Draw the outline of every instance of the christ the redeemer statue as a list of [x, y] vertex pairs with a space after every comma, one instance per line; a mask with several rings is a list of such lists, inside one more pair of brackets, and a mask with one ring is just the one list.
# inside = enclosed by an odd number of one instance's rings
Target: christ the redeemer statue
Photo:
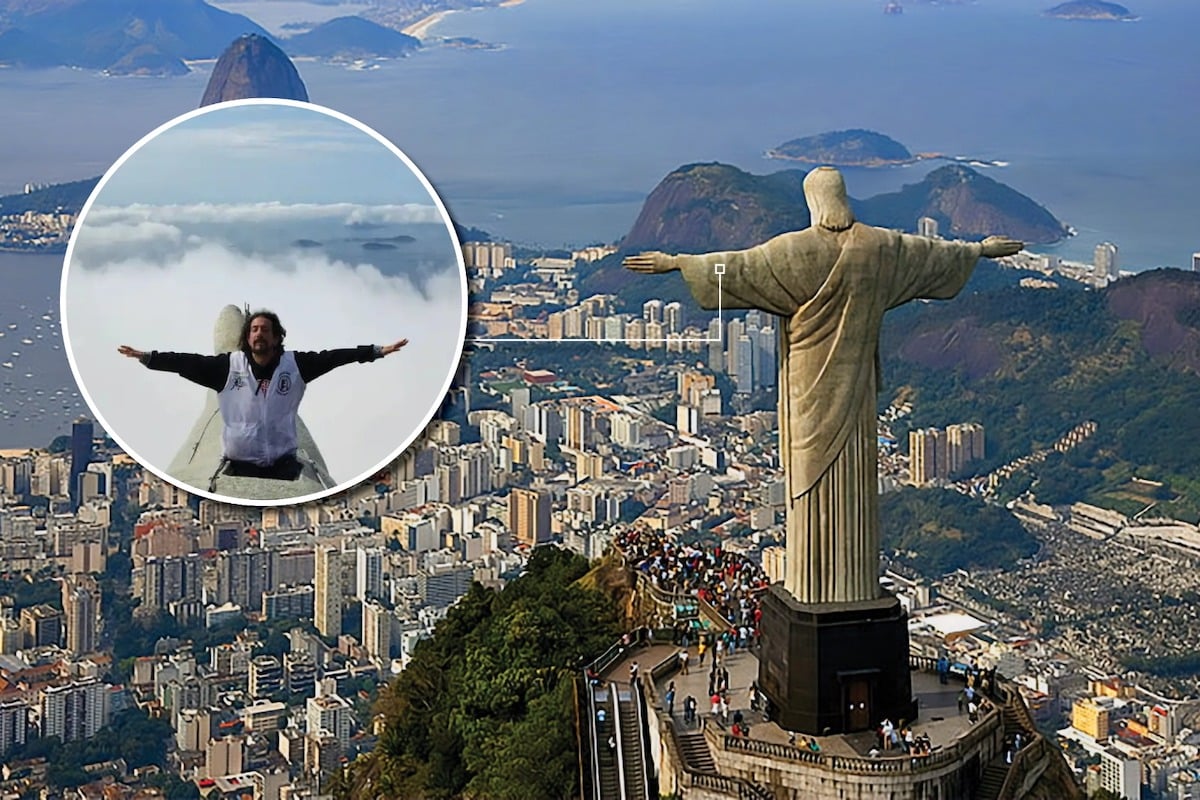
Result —
[[[854, 220], [840, 172], [824, 166], [810, 172], [803, 184], [812, 222], [806, 230], [786, 233], [747, 250], [694, 255], [641, 254], [624, 259], [626, 268], [647, 274], [680, 270], [696, 300], [706, 309], [722, 308], [755, 308], [781, 316], [779, 411], [780, 449], [788, 490], [785, 590], [806, 605], [878, 600], [880, 543], [877, 480], [877, 434], [878, 342], [884, 312], [913, 299], [950, 299], [963, 288], [979, 258], [1017, 254], [1023, 243], [993, 236], [980, 243], [935, 240], [865, 225]], [[719, 284], [717, 264], [725, 267]]]

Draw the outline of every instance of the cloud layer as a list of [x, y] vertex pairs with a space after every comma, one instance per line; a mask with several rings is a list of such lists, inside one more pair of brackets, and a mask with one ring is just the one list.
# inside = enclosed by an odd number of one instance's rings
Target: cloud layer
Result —
[[271, 222], [301, 222], [307, 220], [339, 221], [345, 224], [374, 224], [443, 223], [443, 217], [433, 204], [364, 205], [351, 203], [293, 203], [263, 202], [238, 204], [217, 204], [205, 203], [166, 205], [135, 204], [124, 206], [94, 206], [89, 209], [86, 220], [89, 228], [107, 229], [115, 225], [162, 224], [172, 225], [211, 224], [247, 225]]
[[[335, 479], [340, 483], [356, 479], [383, 463], [414, 437], [443, 396], [444, 386], [457, 367], [465, 315], [464, 289], [459, 269], [442, 269], [427, 280], [424, 299], [407, 278], [385, 276], [372, 266], [333, 261], [325, 253], [304, 251], [287, 254], [285, 266], [276, 258], [248, 257], [219, 243], [188, 235], [172, 224], [172, 213], [139, 217], [126, 209], [124, 214], [87, 218], [88, 238], [79, 238], [67, 273], [64, 294], [64, 328], [79, 380], [104, 423], [137, 457], [163, 470], [171, 462], [203, 407], [205, 389], [169, 373], [153, 372], [116, 352], [119, 345], [128, 344], [136, 349], [212, 353], [212, 327], [221, 308], [229, 303], [269, 308], [279, 313], [288, 330], [287, 346], [296, 350], [320, 350], [409, 339], [411, 343], [395, 355], [369, 364], [352, 364], [324, 376], [309, 386], [300, 413], [312, 432]], [[274, 211], [257, 205], [247, 207], [268, 215]], [[172, 254], [165, 263], [156, 248]], [[180, 222], [197, 222], [195, 216], [179, 218]]]

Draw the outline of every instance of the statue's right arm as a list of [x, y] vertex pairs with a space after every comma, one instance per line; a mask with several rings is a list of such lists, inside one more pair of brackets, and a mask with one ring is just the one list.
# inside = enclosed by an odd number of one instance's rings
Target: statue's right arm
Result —
[[[756, 308], [771, 313], [785, 316], [793, 314], [801, 302], [796, 296], [797, 286], [784, 286], [772, 266], [772, 255], [785, 244], [778, 238], [748, 249], [695, 255], [680, 255], [672, 257], [672, 262], [682, 273], [697, 301], [706, 309], [721, 307], [741, 309]], [[722, 272], [718, 274], [718, 265], [723, 265]]]
[[223, 389], [228, 379], [229, 367], [229, 353], [214, 355], [151, 351], [142, 354], [138, 360], [151, 370], [172, 372], [188, 380], [218, 392]]

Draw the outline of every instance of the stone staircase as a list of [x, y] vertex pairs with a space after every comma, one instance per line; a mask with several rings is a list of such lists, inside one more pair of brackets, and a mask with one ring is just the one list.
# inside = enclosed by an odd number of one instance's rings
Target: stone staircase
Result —
[[676, 735], [684, 763], [690, 768], [699, 772], [716, 773], [716, 766], [703, 733], [699, 731], [680, 732]]
[[1008, 766], [1002, 756], [988, 765], [984, 770], [980, 784], [975, 794], [975, 800], [997, 800], [1008, 773]]
[[[1007, 761], [1005, 752], [1001, 752], [994, 760], [985, 767], [974, 800], [998, 800], [1001, 791], [1010, 769], [1010, 765]], [[1028, 744], [1029, 737], [1022, 717], [1015, 708], [1009, 705], [1000, 706], [1002, 726], [1006, 745], [1020, 732]]]

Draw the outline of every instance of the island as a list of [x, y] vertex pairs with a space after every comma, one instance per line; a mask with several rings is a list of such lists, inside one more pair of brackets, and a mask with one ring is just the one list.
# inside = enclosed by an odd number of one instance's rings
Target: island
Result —
[[190, 69], [179, 57], [169, 54], [153, 44], [141, 44], [126, 53], [104, 71], [105, 75], [118, 76], [166, 77], [189, 74]]
[[366, 250], [392, 250], [397, 249], [397, 245], [384, 241], [368, 241], [361, 244], [362, 248]]
[[944, 160], [973, 166], [996, 167], [1007, 166], [1007, 162], [982, 159], [964, 156], [951, 156], [934, 152], [911, 153], [903, 144], [884, 134], [864, 129], [850, 129], [823, 133], [791, 140], [766, 151], [765, 158], [810, 164], [848, 168], [874, 168], [902, 166], [928, 160]]
[[920, 157], [913, 154], [901, 143], [884, 134], [864, 129], [851, 129], [823, 133], [790, 140], [770, 150], [766, 154], [768, 158], [840, 167], [874, 167], [904, 165], [916, 162]]
[[292, 242], [292, 247], [305, 248], [321, 247], [322, 243], [318, 241], [309, 239], [301, 238], [303, 239], [298, 239]]
[[1133, 21], [1139, 18], [1128, 9], [1120, 4], [1099, 0], [1070, 0], [1047, 10], [1044, 15], [1058, 19], [1079, 20], [1125, 21]]
[[390, 237], [372, 237], [365, 239], [356, 239], [356, 241], [365, 241], [368, 243], [376, 242], [377, 243], [410, 243], [416, 241], [414, 237], [402, 234]]
[[326, 60], [339, 61], [369, 58], [402, 58], [421, 48], [421, 42], [416, 38], [357, 16], [344, 16], [327, 21], [304, 33], [297, 34], [283, 41], [283, 46], [289, 55], [321, 58]]

